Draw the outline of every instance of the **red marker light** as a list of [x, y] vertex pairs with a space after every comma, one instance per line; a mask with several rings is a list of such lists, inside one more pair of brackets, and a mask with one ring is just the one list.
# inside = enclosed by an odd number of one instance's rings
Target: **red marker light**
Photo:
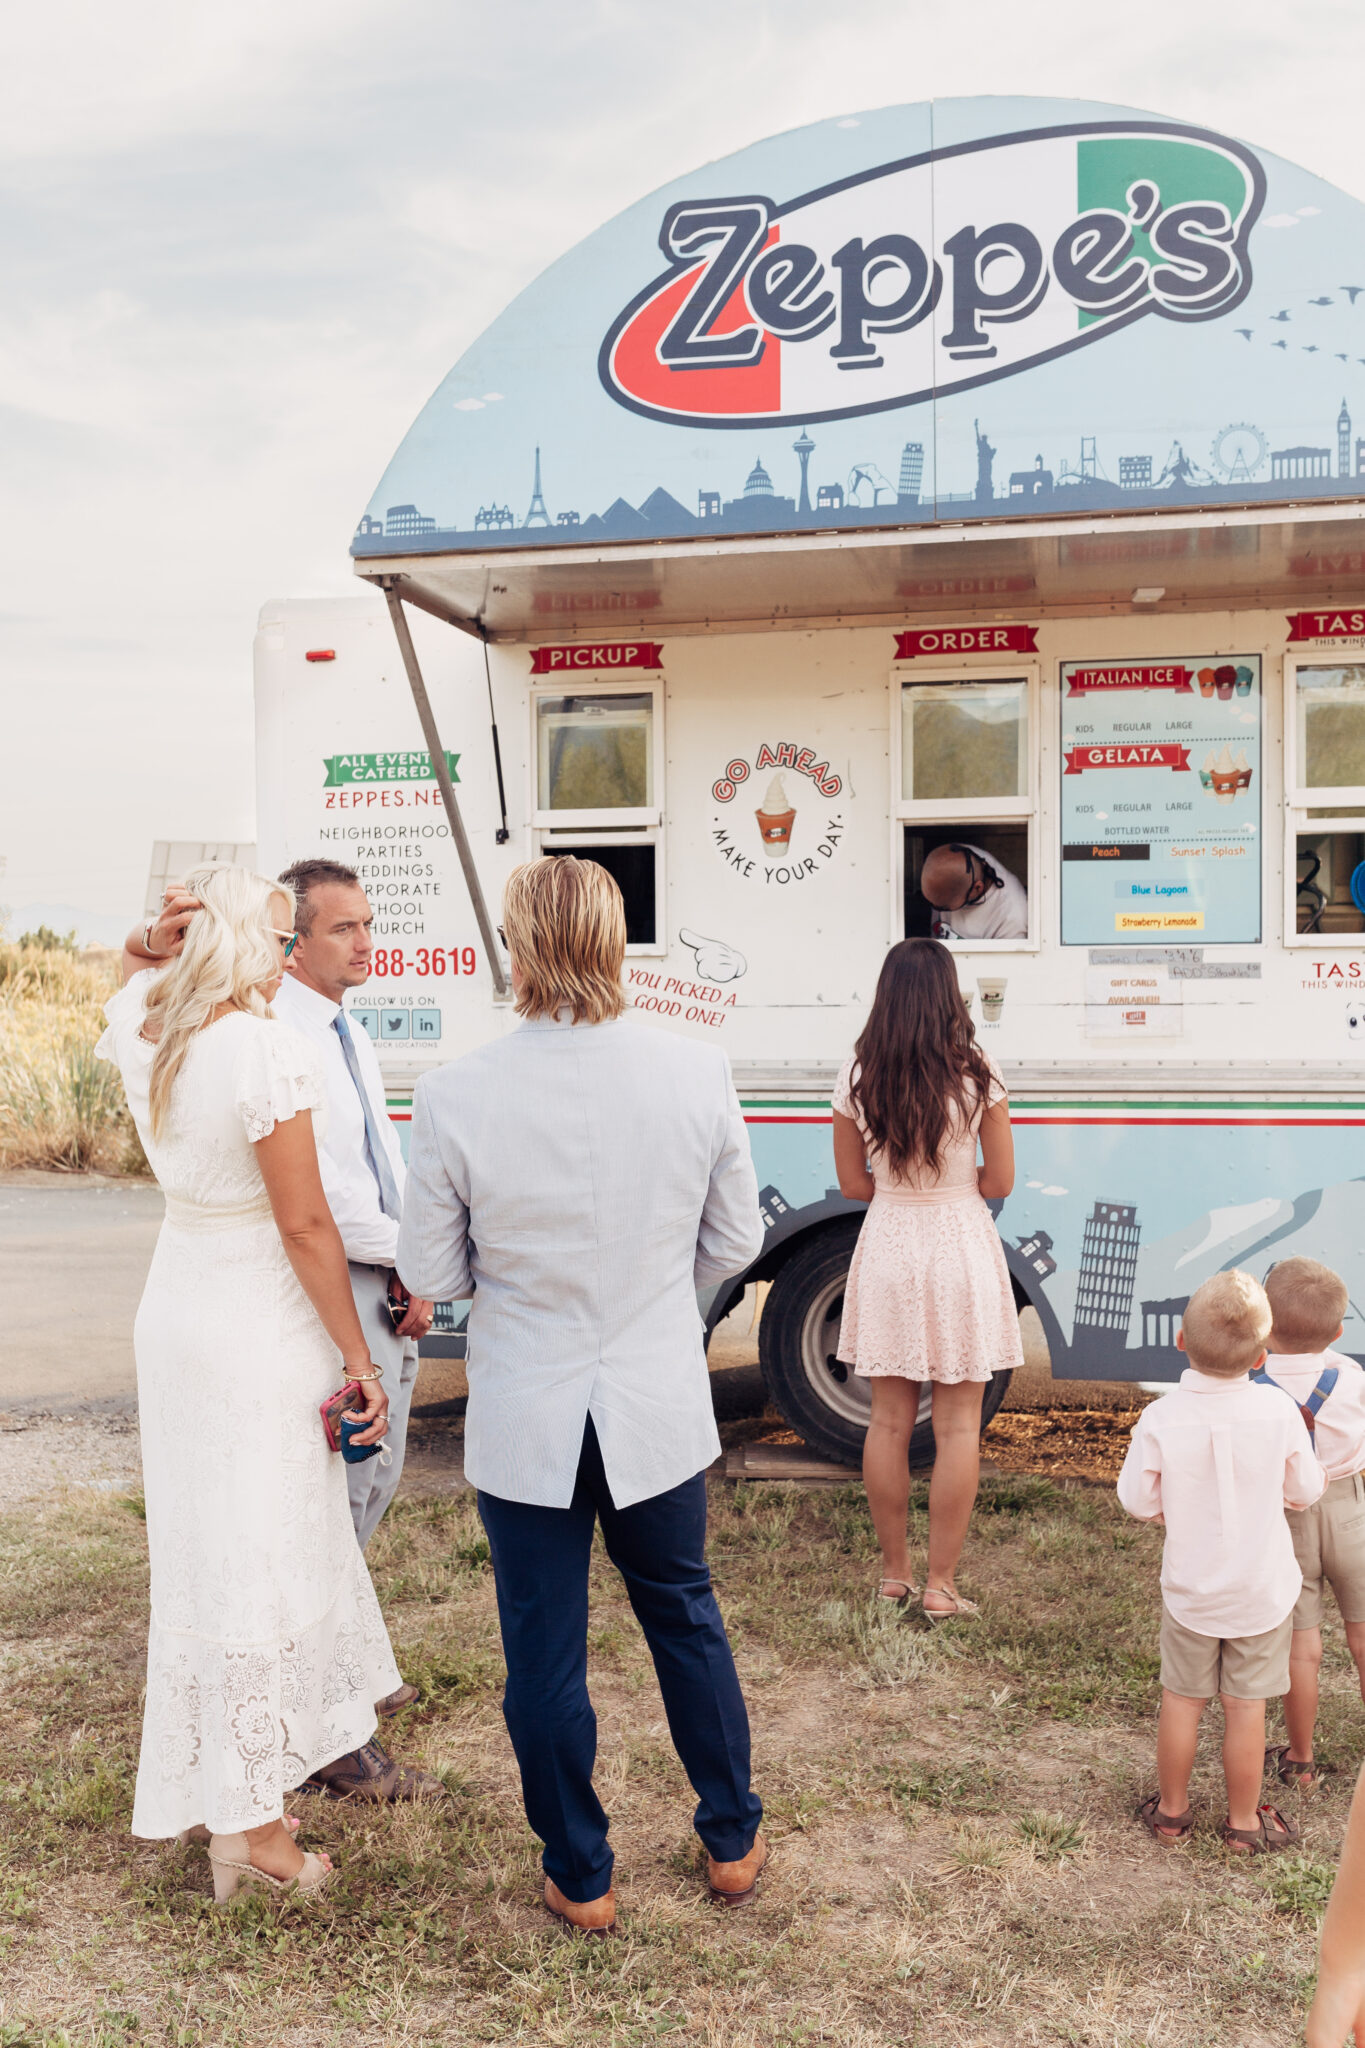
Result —
[[305, 657], [308, 662], [329, 662], [336, 659], [335, 649], [315, 649], [307, 651]]

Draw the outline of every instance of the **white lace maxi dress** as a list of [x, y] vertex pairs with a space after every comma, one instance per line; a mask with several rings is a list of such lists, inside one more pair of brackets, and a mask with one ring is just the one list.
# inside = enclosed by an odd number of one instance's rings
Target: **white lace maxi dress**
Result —
[[324, 1081], [307, 1041], [280, 1023], [234, 1012], [197, 1035], [175, 1084], [166, 1130], [153, 1140], [147, 1119], [151, 1048], [139, 1031], [151, 973], [135, 977], [106, 1008], [110, 1023], [98, 1050], [120, 1066], [134, 1119], [166, 1201], [166, 1214], [134, 1326], [151, 1582], [147, 1691], [133, 1818], [135, 1836], [164, 1839], [197, 1822], [230, 1833], [279, 1817], [287, 1794], [317, 1767], [359, 1747], [376, 1729], [374, 1703], [402, 1683], [350, 1516], [343, 1460], [327, 1448], [317, 1406], [340, 1382], [340, 1358], [292, 1271], [270, 1211], [253, 1143], [305, 1108], [323, 1117]]

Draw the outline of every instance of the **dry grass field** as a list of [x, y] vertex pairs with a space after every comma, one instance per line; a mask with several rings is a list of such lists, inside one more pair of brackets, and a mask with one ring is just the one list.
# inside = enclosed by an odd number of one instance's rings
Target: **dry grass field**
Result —
[[119, 984], [116, 957], [109, 953], [78, 954], [59, 946], [16, 945], [0, 940], [0, 1168], [43, 1167], [71, 1170], [98, 1169], [113, 1173], [146, 1172], [146, 1162], [127, 1110], [118, 1069], [94, 1058], [94, 1046], [104, 1027], [103, 1005]]
[[342, 1880], [312, 1908], [253, 1896], [216, 1913], [202, 1851], [133, 1843], [127, 1837], [143, 1655], [144, 1533], [138, 1498], [72, 1491], [0, 1526], [0, 2048], [397, 2048], [397, 2044], [700, 2044], [704, 2047], [1022, 2048], [1022, 2044], [1095, 2044], [1095, 2048], [1269, 2048], [1298, 2040], [1313, 1971], [1314, 1942], [1365, 1729], [1338, 1632], [1330, 1637], [1322, 1750], [1337, 1769], [1316, 1798], [1283, 1797], [1305, 1828], [1300, 1855], [1236, 1862], [1221, 1849], [1214, 1725], [1194, 1791], [1201, 1831], [1186, 1851], [1161, 1851], [1130, 1820], [1134, 1801], [1152, 1785], [1159, 1537], [1126, 1521], [1105, 1489], [1003, 1473], [986, 1483], [962, 1578], [983, 1614], [930, 1633], [918, 1615], [873, 1609], [871, 1532], [859, 1487], [713, 1486], [713, 1562], [751, 1705], [773, 1863], [754, 1907], [726, 1916], [703, 1902], [689, 1792], [670, 1749], [652, 1673], [610, 1567], [597, 1559], [591, 1656], [601, 1729], [599, 1779], [614, 1817], [622, 1934], [607, 1944], [563, 1937], [538, 1908], [538, 1849], [524, 1826], [499, 1709], [501, 1670], [487, 1552], [469, 1495], [400, 1502], [370, 1552], [403, 1669], [425, 1689], [395, 1746], [443, 1775], [449, 1797], [436, 1808], [390, 1813], [304, 1803], [306, 1839], [334, 1852]]

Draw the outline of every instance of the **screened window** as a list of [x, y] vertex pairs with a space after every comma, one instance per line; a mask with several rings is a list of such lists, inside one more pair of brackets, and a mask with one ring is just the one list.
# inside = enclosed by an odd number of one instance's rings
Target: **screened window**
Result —
[[536, 704], [537, 742], [537, 808], [541, 813], [564, 814], [646, 812], [654, 809], [654, 698], [652, 693], [540, 697]]
[[1365, 789], [1365, 663], [1299, 664], [1295, 671], [1293, 712], [1296, 753], [1297, 785], [1303, 793], [1328, 790]]
[[1029, 789], [1028, 683], [1021, 679], [906, 682], [902, 689], [902, 797], [909, 804], [970, 803], [974, 806], [1027, 798]]

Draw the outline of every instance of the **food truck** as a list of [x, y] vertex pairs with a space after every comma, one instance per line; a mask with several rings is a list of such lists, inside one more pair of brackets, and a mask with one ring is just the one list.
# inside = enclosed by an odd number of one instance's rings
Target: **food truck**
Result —
[[[1019, 1304], [1038, 1313], [1056, 1377], [1161, 1383], [1177, 1376], [1183, 1305], [1210, 1273], [1306, 1252], [1339, 1268], [1352, 1292], [1343, 1348], [1365, 1348], [1365, 208], [1309, 173], [1231, 137], [1106, 104], [982, 97], [838, 117], [758, 143], [641, 199], [547, 269], [461, 357], [401, 443], [354, 532], [355, 598], [267, 604], [256, 640], [260, 842], [265, 866], [322, 854], [355, 866], [376, 910], [374, 971], [351, 1014], [376, 1040], [399, 1125], [419, 1074], [515, 1024], [496, 918], [513, 864], [572, 852], [602, 862], [625, 896], [628, 988], [638, 1022], [724, 1047], [747, 1115], [768, 1237], [758, 1262], [703, 1304], [712, 1328], [752, 1281], [768, 1282], [758, 1339], [769, 1392], [812, 1447], [854, 1461], [868, 1414], [866, 1391], [835, 1355], [844, 1280], [862, 1212], [833, 1186], [830, 1087], [863, 1024], [887, 947], [935, 931], [951, 947], [979, 1037], [1009, 1080], [1019, 1165], [1014, 1193], [993, 1207]], [[926, 899], [926, 862], [962, 875], [966, 907]]]

